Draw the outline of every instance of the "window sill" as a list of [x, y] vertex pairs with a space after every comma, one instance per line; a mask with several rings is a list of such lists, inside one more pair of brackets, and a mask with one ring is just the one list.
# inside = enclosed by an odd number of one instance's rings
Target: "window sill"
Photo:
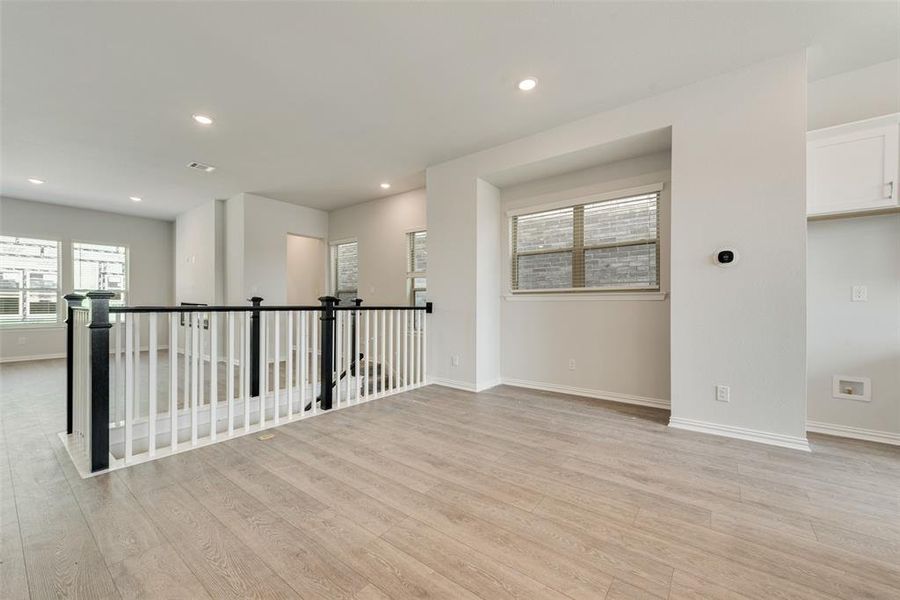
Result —
[[665, 301], [668, 297], [668, 292], [648, 291], [635, 291], [631, 292], [585, 292], [529, 293], [507, 294], [503, 297], [505, 301], [520, 302], [563, 301]]

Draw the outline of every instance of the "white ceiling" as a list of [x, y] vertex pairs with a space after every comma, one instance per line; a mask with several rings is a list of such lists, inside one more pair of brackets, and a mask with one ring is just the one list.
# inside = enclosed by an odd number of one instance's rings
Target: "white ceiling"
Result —
[[[391, 193], [421, 186], [426, 166], [809, 45], [811, 79], [898, 57], [899, 3], [715, 2], [416, 4], [259, 2], [2, 2], [2, 146], [0, 191], [9, 196], [167, 218], [211, 198], [224, 198], [245, 191], [328, 210], [388, 193], [377, 189], [380, 181], [392, 181]], [[516, 81], [527, 74], [539, 77], [539, 87], [528, 95], [515, 90]], [[197, 173], [184, 166], [193, 159], [218, 166], [212, 174]], [[192, 113], [212, 114], [217, 123], [206, 129], [191, 121]], [[28, 176], [47, 180], [41, 187], [27, 183]], [[134, 194], [145, 198], [139, 205], [127, 199]]]

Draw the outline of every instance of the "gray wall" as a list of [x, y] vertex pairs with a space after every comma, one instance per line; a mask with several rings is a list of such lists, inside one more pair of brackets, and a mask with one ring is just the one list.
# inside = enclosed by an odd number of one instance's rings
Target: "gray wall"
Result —
[[[808, 230], [808, 333], [809, 421], [900, 434], [900, 214], [810, 222]], [[872, 384], [871, 402], [832, 398], [832, 375], [869, 377]], [[865, 284], [868, 289], [868, 302], [851, 302], [851, 287]]]
[[[669, 299], [657, 294], [639, 294], [623, 299], [601, 294], [574, 295], [550, 300], [542, 296], [512, 296], [507, 293], [501, 307], [502, 325], [501, 372], [503, 379], [559, 390], [569, 389], [582, 394], [621, 399], [634, 398], [667, 406], [669, 399]], [[667, 292], [669, 285], [669, 201], [670, 155], [665, 152], [530, 182], [501, 190], [502, 207], [504, 211], [656, 183], [665, 183], [660, 199], [660, 283], [662, 292]], [[509, 289], [510, 263], [508, 249], [504, 255], [504, 291]], [[508, 230], [504, 228], [504, 249], [509, 247]], [[575, 359], [575, 370], [569, 370], [569, 359]]]
[[426, 229], [426, 193], [423, 188], [340, 209], [329, 213], [328, 237], [330, 242], [351, 239], [358, 240], [359, 258], [359, 294], [367, 304], [407, 304], [406, 274], [407, 270], [407, 247], [406, 232]]
[[[0, 230], [3, 234], [61, 240], [62, 244], [62, 294], [71, 292], [73, 284], [71, 242], [79, 241], [123, 245], [129, 247], [129, 304], [171, 304], [174, 299], [174, 227], [172, 222], [14, 199], [0, 197]], [[3, 327], [0, 331], [0, 361], [59, 356], [63, 356], [65, 351], [65, 325], [61, 322], [54, 326], [41, 326]], [[164, 343], [163, 331], [159, 343]]]

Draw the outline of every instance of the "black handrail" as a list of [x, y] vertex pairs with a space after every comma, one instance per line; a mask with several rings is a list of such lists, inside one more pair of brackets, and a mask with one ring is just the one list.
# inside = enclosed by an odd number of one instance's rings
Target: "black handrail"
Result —
[[[222, 305], [216, 306], [187, 305], [183, 306], [110, 306], [108, 311], [112, 314], [133, 313], [179, 313], [202, 312], [247, 312], [264, 311], [268, 312], [303, 311], [322, 311], [322, 306], [292, 305], [244, 306], [232, 306]], [[333, 310], [348, 311], [362, 311], [385, 310], [411, 311], [422, 310], [430, 314], [430, 302], [423, 307], [419, 306], [392, 306], [388, 305], [370, 306], [335, 306]]]

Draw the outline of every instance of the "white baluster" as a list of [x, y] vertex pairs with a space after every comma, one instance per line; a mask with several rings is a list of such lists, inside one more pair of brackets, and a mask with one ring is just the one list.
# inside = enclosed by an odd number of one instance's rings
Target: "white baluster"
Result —
[[132, 419], [140, 418], [142, 414], [142, 392], [143, 388], [140, 374], [141, 372], [141, 330], [140, 315], [134, 312], [133, 317], [134, 363], [134, 385], [132, 415]]
[[134, 388], [134, 334], [133, 330], [134, 316], [132, 313], [126, 313], [126, 331], [125, 352], [126, 370], [125, 383], [126, 387], [125, 392], [125, 451], [124, 458], [126, 463], [132, 458], [133, 442], [133, 410]]
[[244, 330], [242, 338], [243, 343], [242, 374], [242, 389], [244, 414], [243, 427], [245, 432], [249, 432], [250, 416], [250, 347], [251, 315], [249, 311], [244, 313]]
[[274, 312], [274, 357], [273, 394], [274, 422], [277, 426], [279, 422], [280, 412], [280, 311]]
[[339, 407], [341, 398], [340, 389], [341, 355], [342, 346], [341, 341], [342, 336], [341, 319], [341, 311], [335, 311], [334, 332], [334, 342], [335, 346], [334, 353], [334, 378], [333, 385], [334, 389], [333, 406], [335, 408]]
[[354, 317], [355, 354], [352, 356], [355, 366], [355, 375], [354, 379], [355, 393], [355, 401], [358, 405], [360, 401], [362, 374], [362, 363], [360, 357], [361, 353], [360, 338], [360, 329], [362, 326], [361, 312], [356, 309]]
[[204, 330], [208, 324], [208, 317], [201, 313], [199, 315], [198, 336], [197, 338], [198, 342], [195, 351], [198, 355], [199, 364], [198, 375], [198, 409], [206, 405], [205, 392], [205, 353], [203, 352], [204, 344]]
[[393, 393], [395, 357], [394, 352], [394, 339], [395, 335], [394, 324], [395, 311], [391, 309], [388, 313], [389, 320], [388, 327], [389, 332], [388, 343], [388, 355], [389, 359], [388, 374], [388, 390]]
[[265, 399], [268, 387], [268, 368], [266, 348], [267, 344], [267, 335], [268, 313], [260, 310], [260, 326], [259, 369], [260, 370], [259, 409], [258, 426], [260, 430], [265, 426], [266, 411], [266, 404]]
[[353, 313], [348, 311], [345, 316], [345, 371], [346, 375], [345, 380], [345, 403], [348, 404], [352, 401], [351, 394], [351, 385], [350, 381], [353, 362], [353, 348], [352, 344], [353, 322]]
[[381, 388], [381, 395], [383, 396], [387, 393], [386, 386], [385, 370], [387, 367], [387, 361], [386, 344], [387, 332], [386, 328], [387, 318], [387, 311], [381, 311], [380, 323], [381, 329], [381, 348], [380, 352], [381, 360], [381, 369], [379, 375], [379, 381]]
[[184, 338], [183, 343], [183, 397], [182, 408], [186, 409], [190, 408], [189, 392], [190, 388], [190, 356], [192, 336], [192, 313], [187, 312], [182, 313]]
[[218, 348], [217, 347], [218, 340], [217, 323], [217, 313], [211, 312], [209, 316], [210, 320], [210, 435], [211, 441], [215, 441], [217, 436], [217, 394], [218, 390], [217, 371]]
[[114, 405], [114, 421], [118, 424], [122, 423], [124, 397], [123, 388], [124, 384], [122, 371], [121, 336], [122, 324], [121, 315], [113, 315], [112, 318], [114, 323], [115, 335], [115, 370], [113, 380], [114, 392], [112, 396]]
[[191, 407], [190, 411], [191, 417], [191, 441], [192, 445], [196, 445], [198, 440], [198, 417], [199, 383], [198, 379], [199, 373], [199, 330], [200, 326], [199, 313], [195, 312], [190, 312], [191, 333], [191, 347], [192, 351], [191, 362]]
[[156, 450], [157, 400], [157, 314], [152, 312], [149, 316], [149, 348], [149, 382], [148, 405], [148, 452], [151, 457], [155, 456]]
[[376, 398], [378, 394], [378, 382], [380, 369], [379, 352], [379, 314], [377, 310], [373, 310], [372, 313], [373, 323], [372, 321], [373, 337], [372, 350], [373, 356], [372, 369], [375, 378], [372, 387], [372, 393]]
[[364, 311], [364, 347], [363, 351], [364, 357], [364, 369], [362, 375], [363, 381], [362, 385], [363, 391], [363, 398], [366, 402], [369, 398], [369, 373], [371, 365], [371, 358], [369, 353], [370, 343], [370, 317], [371, 311]]
[[177, 448], [178, 422], [178, 402], [177, 379], [177, 358], [178, 336], [178, 320], [180, 315], [174, 312], [169, 314], [170, 327], [168, 352], [169, 356], [169, 392], [170, 432], [170, 450], [173, 454]]
[[311, 357], [311, 372], [312, 385], [311, 390], [312, 396], [311, 400], [312, 404], [310, 412], [314, 415], [319, 414], [319, 405], [317, 400], [321, 393], [319, 389], [320, 360], [318, 352], [319, 338], [319, 329], [321, 325], [320, 315], [319, 311], [312, 313], [310, 322], [311, 330], [311, 344], [312, 348]]
[[422, 329], [422, 383], [425, 385], [427, 377], [427, 314], [423, 311], [421, 315]]
[[300, 405], [300, 414], [301, 418], [306, 416], [307, 386], [308, 376], [307, 372], [308, 368], [307, 343], [307, 324], [309, 312], [301, 311], [298, 315], [300, 328], [298, 350], [298, 359], [300, 371], [299, 377]]
[[289, 421], [292, 416], [294, 403], [293, 401], [294, 363], [293, 359], [294, 355], [294, 332], [293, 311], [287, 311], [287, 333], [286, 364], [285, 368], [286, 372], [286, 392], [287, 396], [286, 407], [286, 416]]
[[227, 321], [227, 355], [226, 376], [227, 380], [226, 385], [227, 403], [227, 434], [229, 438], [233, 434], [234, 422], [234, 402], [235, 398], [234, 381], [234, 337], [235, 333], [234, 326], [234, 312], [228, 312], [226, 317]]
[[409, 311], [403, 311], [403, 374], [404, 390], [408, 390], [410, 386], [409, 383], [409, 355], [410, 351], [409, 334]]

